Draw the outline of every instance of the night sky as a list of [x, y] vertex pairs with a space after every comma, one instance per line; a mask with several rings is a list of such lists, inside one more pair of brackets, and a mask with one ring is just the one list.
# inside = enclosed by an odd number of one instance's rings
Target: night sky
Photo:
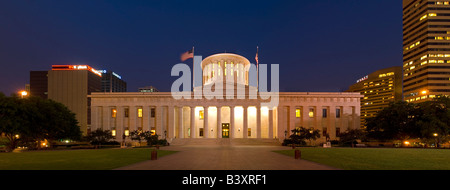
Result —
[[[25, 84], [29, 83], [29, 70], [50, 70], [52, 64], [85, 64], [97, 69], [108, 69], [120, 74], [128, 84], [128, 91], [136, 91], [140, 87], [152, 85], [163, 91], [170, 91], [171, 84], [178, 78], [170, 75], [172, 66], [180, 62], [180, 54], [195, 46], [195, 54], [205, 57], [216, 53], [231, 52], [246, 56], [253, 64], [257, 46], [259, 46], [259, 56], [260, 64], [280, 64], [280, 91], [299, 92], [311, 91], [328, 92], [336, 92], [345, 90], [358, 79], [378, 69], [402, 65], [402, 2], [398, 0], [334, 0], [254, 1], [233, 0], [177, 1], [124, 0], [120, 1], [105, 0], [0, 0], [0, 91], [7, 95], [24, 89]], [[192, 59], [184, 63], [192, 66]]]

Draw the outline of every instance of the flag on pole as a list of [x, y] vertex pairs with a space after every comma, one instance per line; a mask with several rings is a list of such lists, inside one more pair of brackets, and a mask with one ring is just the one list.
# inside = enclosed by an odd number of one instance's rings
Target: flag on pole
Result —
[[256, 64], [257, 69], [256, 67], [257, 71], [256, 70], [257, 74], [256, 72], [257, 75], [257, 85], [256, 83], [257, 87], [257, 90], [259, 90], [259, 63], [258, 52], [259, 48], [257, 45], [257, 50], [255, 58], [257, 65]]
[[258, 49], [259, 49], [257, 45], [257, 50], [255, 58], [257, 64], [257, 66], [259, 62], [258, 57]]
[[180, 61], [184, 61], [186, 60], [194, 57], [194, 48], [192, 48], [192, 49], [182, 54], [180, 59], [182, 60]]

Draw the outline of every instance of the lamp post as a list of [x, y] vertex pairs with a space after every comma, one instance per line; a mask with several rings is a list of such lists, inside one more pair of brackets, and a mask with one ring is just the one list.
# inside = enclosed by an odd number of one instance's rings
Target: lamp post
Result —
[[437, 149], [439, 147], [438, 142], [438, 133], [434, 133], [433, 135], [435, 138], [435, 145]]

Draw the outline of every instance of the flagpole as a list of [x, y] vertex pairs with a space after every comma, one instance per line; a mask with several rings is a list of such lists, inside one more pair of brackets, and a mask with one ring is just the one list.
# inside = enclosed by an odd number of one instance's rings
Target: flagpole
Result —
[[194, 56], [195, 58], [194, 49], [194, 45], [192, 48], [192, 56], [193, 64], [192, 71], [193, 69], [192, 75], [193, 73], [193, 77], [192, 80], [193, 78], [192, 85], [192, 91], [194, 91], [194, 86], [195, 88], [194, 84], [195, 86], [194, 82], [195, 84], [195, 77], [194, 79], [195, 75], [195, 70], [194, 63], [195, 65]]
[[257, 53], [256, 54], [257, 58], [256, 62], [257, 60], [257, 66], [256, 64], [257, 68], [257, 91], [259, 91], [259, 55], [258, 54], [259, 48], [257, 45]]

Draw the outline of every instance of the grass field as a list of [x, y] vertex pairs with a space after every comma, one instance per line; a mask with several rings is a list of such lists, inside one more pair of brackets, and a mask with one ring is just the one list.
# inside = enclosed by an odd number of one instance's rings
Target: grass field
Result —
[[[69, 150], [47, 151], [33, 151], [17, 153], [0, 153], [0, 170], [108, 170], [147, 160], [150, 160], [152, 149], [146, 148], [136, 148], [132, 149], [101, 149], [79, 150]], [[170, 154], [175, 153], [175, 151], [170, 151], [158, 150], [158, 158]]]
[[[342, 169], [349, 170], [450, 170], [450, 149], [420, 149], [398, 148], [298, 148], [301, 152], [301, 158], [307, 160]], [[284, 150], [282, 151], [274, 151], [279, 153], [294, 157], [294, 150]]]

